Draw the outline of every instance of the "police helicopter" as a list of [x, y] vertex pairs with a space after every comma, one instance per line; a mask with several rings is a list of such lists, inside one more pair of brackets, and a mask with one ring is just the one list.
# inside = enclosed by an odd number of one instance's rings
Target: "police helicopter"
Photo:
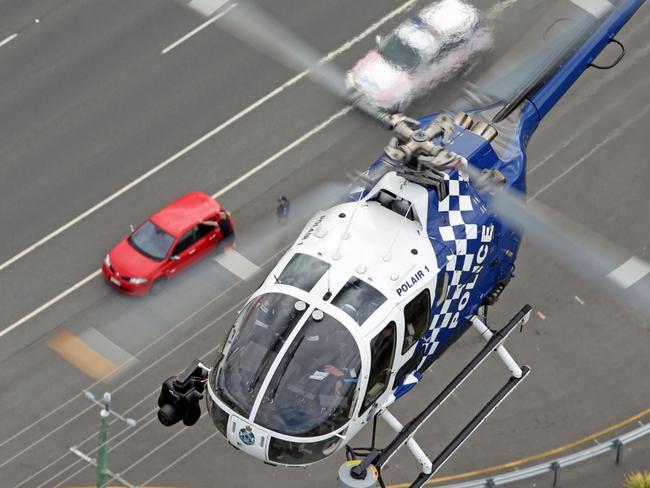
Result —
[[[339, 486], [362, 488], [382, 483], [379, 469], [405, 444], [422, 468], [412, 486], [422, 486], [531, 370], [515, 361], [502, 344], [510, 332], [527, 322], [532, 308], [526, 304], [501, 330], [493, 331], [486, 324], [486, 314], [512, 279], [523, 230], [571, 268], [616, 286], [621, 281], [612, 271], [623, 261], [616, 248], [545, 208], [525, 204], [526, 146], [537, 125], [588, 67], [611, 68], [623, 57], [624, 47], [613, 38], [642, 4], [644, 0], [562, 0], [554, 3], [529, 32], [538, 44], [537, 52], [523, 56], [515, 47], [505, 66], [497, 64], [465, 91], [465, 98], [450, 110], [416, 119], [378, 109], [362, 96], [346, 91], [343, 76], [305, 44], [252, 6], [240, 3], [226, 25], [230, 31], [293, 66], [308, 66], [317, 81], [393, 133], [381, 157], [362, 175], [344, 202], [314, 215], [293, 244], [241, 309], [216, 361], [209, 367], [196, 359], [184, 372], [165, 381], [158, 402], [158, 419], [165, 425], [194, 424], [200, 416], [199, 400], [205, 396], [211, 421], [230, 444], [259, 460], [273, 465], [302, 466], [320, 461], [346, 446], [348, 459], [339, 472]], [[491, 352], [496, 352], [508, 371], [508, 379], [441, 453], [431, 460], [412, 437], [418, 429]], [[403, 426], [388, 408], [414, 388], [435, 362], [462, 334], [473, 328], [487, 341], [484, 347], [422, 411]], [[386, 448], [374, 449], [374, 433], [379, 417], [397, 433]], [[363, 452], [349, 448], [349, 444], [367, 423], [373, 426], [373, 446]], [[620, 55], [607, 66], [594, 64], [597, 57], [611, 42], [620, 47]], [[622, 297], [637, 307], [647, 302], [648, 290], [641, 286], [626, 291]]]

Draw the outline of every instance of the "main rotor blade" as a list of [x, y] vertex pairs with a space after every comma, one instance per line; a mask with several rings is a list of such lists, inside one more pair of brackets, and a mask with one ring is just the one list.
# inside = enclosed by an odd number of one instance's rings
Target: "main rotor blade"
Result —
[[481, 186], [481, 192], [487, 192], [490, 207], [506, 224], [527, 234], [533, 242], [575, 273], [597, 284], [604, 285], [608, 290], [640, 312], [645, 318], [650, 319], [650, 283], [640, 279], [650, 272], [650, 264], [626, 249], [609, 241], [602, 236], [537, 201], [526, 202], [522, 194], [507, 187], [498, 187], [493, 183], [487, 182], [484, 174], [474, 167], [466, 166], [460, 169]]
[[287, 67], [297, 72], [308, 71], [309, 77], [342, 101], [353, 106], [376, 121], [382, 122], [382, 113], [362, 99], [353, 95], [346, 87], [344, 73], [314, 48], [257, 6], [252, 3], [244, 1], [238, 1], [228, 14], [221, 18], [219, 25], [235, 37]]
[[291, 202], [289, 219], [281, 224], [274, 215], [256, 222], [241, 230], [236, 231], [236, 249], [254, 261], [262, 262], [292, 243], [297, 237], [309, 219], [315, 215], [318, 211], [326, 209], [342, 201], [349, 191], [349, 182], [327, 182], [319, 185], [300, 195], [291, 195]]
[[237, 5], [219, 24], [231, 34], [274, 59], [285, 66], [298, 72], [305, 70], [310, 70], [317, 81], [333, 94], [345, 100], [346, 94], [344, 74], [332, 64], [321, 62], [322, 56], [319, 52], [254, 4], [238, 0]]
[[495, 116], [495, 122], [500, 121], [500, 113], [507, 113], [509, 108], [517, 106], [526, 95], [551, 75], [574, 51], [586, 38], [594, 32], [613, 10], [614, 5], [608, 1], [596, 0], [550, 0], [544, 3], [544, 9], [540, 16], [519, 40], [473, 82], [467, 85], [465, 97], [456, 101], [451, 107], [452, 111], [469, 110], [495, 104], [503, 106], [502, 111]]

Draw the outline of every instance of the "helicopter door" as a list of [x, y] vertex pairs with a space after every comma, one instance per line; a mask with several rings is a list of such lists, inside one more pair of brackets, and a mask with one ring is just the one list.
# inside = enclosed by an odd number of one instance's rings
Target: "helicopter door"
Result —
[[395, 385], [401, 384], [406, 375], [415, 370], [423, 358], [424, 354], [424, 349], [422, 346], [418, 351], [413, 347], [426, 331], [429, 327], [430, 321], [431, 302], [429, 289], [425, 289], [404, 307], [404, 338], [402, 346], [402, 355], [411, 355], [404, 365], [399, 369], [395, 379]]
[[391, 371], [395, 353], [396, 339], [396, 326], [395, 322], [390, 322], [378, 335], [373, 338], [370, 344], [371, 366], [367, 389], [360, 412], [364, 412], [368, 408], [382, 395], [388, 386], [390, 379]]

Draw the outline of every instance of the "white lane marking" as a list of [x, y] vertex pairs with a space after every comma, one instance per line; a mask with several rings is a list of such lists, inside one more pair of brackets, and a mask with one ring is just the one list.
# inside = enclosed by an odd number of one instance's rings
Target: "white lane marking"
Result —
[[546, 320], [546, 316], [541, 312], [542, 311], [536, 310], [536, 313], [538, 317], [542, 320]]
[[606, 277], [624, 289], [628, 288], [646, 276], [650, 271], [650, 265], [643, 260], [635, 256], [632, 256], [624, 263], [609, 273]]
[[233, 181], [219, 191], [213, 194], [212, 197], [216, 199], [240, 184], [267, 166], [311, 137], [325, 128], [339, 118], [351, 111], [353, 107], [346, 107], [333, 114], [320, 124], [309, 131], [279, 151]]
[[191, 0], [186, 6], [191, 9], [200, 14], [207, 17], [211, 15], [222, 6], [227, 3], [227, 0]]
[[[269, 100], [273, 98], [308, 75], [311, 70], [305, 70], [275, 89], [217, 127], [199, 138], [169, 158], [126, 185], [100, 202], [22, 251], [0, 265], [1, 271], [41, 246], [114, 200], [140, 183], [158, 172], [218, 133], [222, 131]], [[364, 31], [324, 57], [320, 62], [329, 62], [368, 36], [384, 24], [413, 6], [418, 0], [410, 0], [387, 14]]]
[[573, 4], [584, 10], [593, 16], [599, 18], [614, 8], [613, 4], [607, 0], [570, 0]]
[[6, 38], [4, 40], [0, 41], [0, 47], [1, 47], [7, 44], [13, 40], [18, 36], [18, 33], [14, 33]]
[[579, 304], [584, 306], [585, 304], [584, 300], [579, 297], [580, 296], [575, 295], [574, 298]]
[[214, 261], [236, 276], [245, 281], [252, 277], [261, 270], [261, 268], [241, 254], [233, 249], [222, 253], [218, 256], [214, 258]]
[[26, 315], [12, 324], [0, 331], [0, 337], [2, 337], [26, 322], [44, 310], [50, 307], [90, 281], [101, 274], [101, 269], [99, 269], [84, 278], [58, 295]]
[[163, 49], [161, 52], [163, 55], [169, 52], [202, 30], [218, 20], [228, 13], [231, 10], [237, 6], [237, 3], [234, 3], [225, 10], [214, 16], [174, 42]]
[[635, 124], [644, 117], [650, 110], [650, 104], [644, 107], [644, 109], [638, 112], [632, 117], [628, 119], [614, 130], [609, 133], [607, 137], [603, 139], [597, 144], [593, 146], [591, 150], [571, 165], [567, 167], [564, 171], [554, 178], [547, 184], [543, 186], [534, 194], [530, 198], [530, 200], [534, 200], [542, 193], [552, 186], [569, 173], [589, 158], [604, 146], [617, 138], [629, 127]]
[[137, 360], [129, 353], [109, 339], [96, 329], [91, 327], [80, 333], [78, 337], [99, 354], [113, 363], [117, 365], [121, 365], [128, 362], [132, 363]]

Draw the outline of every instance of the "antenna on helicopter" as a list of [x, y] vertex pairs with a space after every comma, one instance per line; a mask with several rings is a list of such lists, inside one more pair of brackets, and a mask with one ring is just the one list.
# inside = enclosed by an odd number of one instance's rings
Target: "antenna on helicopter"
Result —
[[[356, 203], [352, 213], [343, 233], [342, 232], [338, 246], [332, 257], [334, 260], [338, 260], [342, 257], [340, 251], [344, 240], [349, 239], [349, 230], [351, 226], [353, 220], [358, 208], [360, 205], [361, 200], [363, 196], [363, 192], [360, 192], [358, 199], [357, 198]], [[344, 214], [340, 214], [339, 217], [344, 216]], [[329, 284], [328, 287], [329, 290]]]

